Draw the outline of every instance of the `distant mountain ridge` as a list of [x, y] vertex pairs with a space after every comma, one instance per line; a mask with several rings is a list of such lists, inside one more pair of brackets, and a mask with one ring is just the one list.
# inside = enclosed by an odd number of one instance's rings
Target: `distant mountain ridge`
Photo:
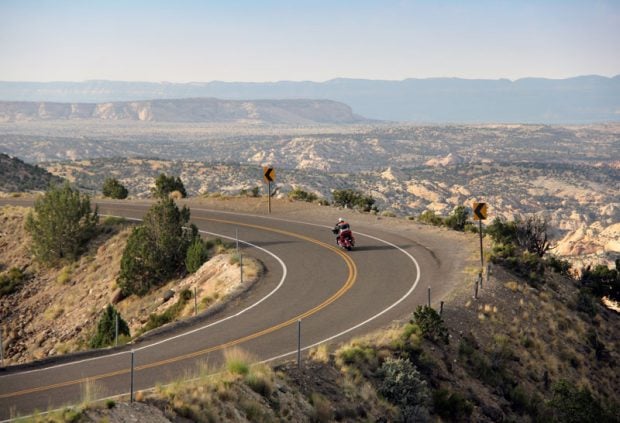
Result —
[[346, 124], [366, 121], [366, 119], [353, 114], [351, 108], [345, 104], [329, 100], [259, 100], [251, 101], [223, 100], [212, 98], [190, 98], [188, 99], [166, 99], [142, 101], [95, 103], [23, 102], [0, 102], [0, 122], [32, 121], [39, 120], [63, 120], [90, 119], [168, 122], [211, 122], [289, 124]]
[[212, 97], [230, 100], [259, 99], [328, 99], [350, 105], [354, 112], [372, 119], [397, 121], [471, 123], [493, 122], [516, 123], [583, 123], [620, 121], [620, 74], [612, 78], [595, 75], [561, 79], [527, 78], [512, 81], [505, 79], [494, 80], [449, 78], [407, 79], [400, 81], [372, 80], [338, 78], [324, 82], [288, 81], [258, 83], [232, 82], [161, 83], [110, 81], [58, 82], [0, 82], [0, 101], [41, 101], [93, 103], [179, 98]]

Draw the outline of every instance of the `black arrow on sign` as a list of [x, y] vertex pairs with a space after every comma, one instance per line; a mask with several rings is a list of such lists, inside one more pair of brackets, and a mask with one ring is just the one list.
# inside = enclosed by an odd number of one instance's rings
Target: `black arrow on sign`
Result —
[[274, 181], [273, 173], [274, 169], [270, 167], [264, 173], [264, 177], [265, 177], [267, 181], [272, 182]]
[[486, 203], [478, 203], [474, 210], [474, 213], [476, 217], [480, 220], [482, 220], [486, 219]]

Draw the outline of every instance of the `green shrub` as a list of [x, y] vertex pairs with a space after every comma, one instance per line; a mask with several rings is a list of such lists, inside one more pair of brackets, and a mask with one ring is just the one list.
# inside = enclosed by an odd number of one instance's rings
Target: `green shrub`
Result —
[[185, 228], [189, 221], [190, 213], [188, 208], [184, 206], [181, 211], [172, 200], [167, 198], [159, 201], [150, 208], [145, 216], [142, 224], [134, 229], [129, 237], [121, 259], [121, 265], [118, 283], [124, 295], [145, 295], [153, 285], [157, 285], [168, 279], [175, 274], [181, 273], [185, 266], [185, 260], [188, 247], [196, 239], [198, 231], [192, 224], [189, 229]]
[[469, 421], [469, 417], [473, 411], [473, 405], [459, 393], [450, 391], [446, 389], [438, 389], [433, 394], [433, 406], [436, 414], [450, 421]]
[[22, 271], [22, 270], [16, 267], [13, 267], [6, 272], [7, 273], [0, 274], [0, 297], [11, 294], [17, 291], [21, 286], [26, 279], [26, 275]]
[[[620, 301], [620, 269], [611, 269], [604, 265], [596, 265], [593, 269], [589, 266], [582, 270], [582, 274], [580, 279], [581, 285], [585, 288], [589, 289], [592, 294], [598, 297], [602, 297], [607, 296], [613, 300]], [[615, 265], [618, 266], [618, 260]]]
[[553, 256], [549, 256], [545, 261], [545, 264], [555, 272], [563, 275], [568, 276], [572, 267], [571, 263], [566, 260], [559, 259]]
[[430, 210], [426, 210], [419, 216], [418, 220], [423, 223], [429, 224], [435, 226], [441, 226], [443, 223], [443, 219], [439, 216], [437, 216], [434, 212]]
[[586, 314], [593, 317], [597, 314], [597, 309], [595, 300], [591, 293], [586, 289], [581, 288], [578, 292], [574, 301], [573, 308], [578, 311]]
[[413, 314], [413, 320], [420, 328], [424, 337], [434, 342], [442, 341], [447, 344], [449, 343], [449, 336], [448, 331], [444, 324], [443, 320], [439, 314], [431, 307], [427, 306], [418, 306], [416, 310]]
[[517, 241], [517, 231], [515, 222], [507, 222], [505, 219], [497, 217], [493, 221], [490, 225], [488, 225], [485, 232], [490, 235], [493, 241], [498, 244], [509, 245], [515, 245]]
[[155, 183], [155, 187], [151, 189], [153, 196], [159, 199], [164, 199], [168, 198], [171, 193], [177, 191], [180, 193], [182, 198], [187, 198], [187, 193], [182, 181], [181, 181], [180, 177], [168, 176], [162, 173], [156, 178]]
[[332, 193], [334, 205], [349, 208], [356, 208], [366, 212], [367, 212], [377, 208], [374, 207], [375, 201], [371, 196], [364, 196], [361, 192], [349, 189], [343, 190], [334, 190]]
[[453, 211], [444, 221], [444, 225], [454, 230], [463, 231], [465, 227], [469, 215], [469, 211], [466, 207], [462, 206], [457, 206]]
[[566, 380], [561, 380], [552, 386], [553, 396], [549, 404], [556, 421], [571, 423], [597, 423], [608, 420], [611, 421], [612, 416], [607, 416], [605, 411], [598, 400], [595, 398], [587, 388], [578, 388], [572, 383]]
[[194, 273], [207, 261], [208, 257], [208, 249], [206, 243], [200, 237], [196, 237], [193, 243], [188, 247], [186, 255], [185, 262], [186, 270], [190, 273]]
[[290, 199], [301, 201], [309, 202], [313, 202], [317, 200], [317, 195], [313, 193], [310, 193], [299, 188], [295, 188], [294, 190], [290, 191], [288, 195]]
[[408, 359], [396, 358], [398, 359], [387, 358], [380, 368], [379, 373], [382, 382], [380, 386], [379, 391], [385, 398], [393, 404], [398, 406], [401, 412], [402, 418], [405, 422], [414, 421], [423, 421], [429, 418], [428, 406], [430, 401], [428, 388], [426, 382], [413, 364]]
[[54, 186], [49, 189], [44, 196], [36, 200], [34, 206], [34, 213], [29, 213], [26, 220], [25, 228], [32, 238], [32, 252], [38, 260], [47, 265], [55, 265], [64, 260], [74, 261], [84, 250], [87, 243], [95, 234], [98, 221], [98, 209], [91, 210], [89, 195], [82, 194], [76, 189], [71, 188], [69, 184], [61, 186]]
[[109, 197], [115, 199], [123, 199], [127, 198], [128, 194], [128, 190], [118, 180], [114, 178], [106, 178], [103, 185], [102, 192], [105, 197]]
[[99, 321], [95, 335], [91, 338], [90, 345], [91, 348], [99, 348], [111, 345], [115, 342], [116, 324], [116, 316], [118, 316], [118, 333], [119, 337], [122, 335], [130, 336], [130, 330], [125, 320], [123, 320], [119, 313], [112, 305], [108, 305]]

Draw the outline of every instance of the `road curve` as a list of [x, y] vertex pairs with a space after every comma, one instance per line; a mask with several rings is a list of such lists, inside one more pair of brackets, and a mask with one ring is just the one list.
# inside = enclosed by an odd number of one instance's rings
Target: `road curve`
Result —
[[[208, 210], [192, 207], [192, 221], [203, 231], [233, 238], [237, 230], [244, 247], [243, 252], [264, 261], [268, 271], [256, 286], [216, 314], [178, 326], [173, 333], [167, 332], [122, 348], [98, 352], [93, 356], [79, 355], [53, 362], [3, 369], [0, 373], [0, 420], [12, 417], [80, 402], [87, 385], [101, 398], [128, 393], [130, 385], [130, 364], [133, 349], [134, 365], [134, 389], [141, 390], [182, 377], [204, 362], [214, 365], [222, 362], [222, 354], [225, 349], [235, 346], [248, 351], [260, 360], [267, 361], [291, 357], [297, 346], [297, 321], [301, 320], [303, 350], [329, 340], [340, 340], [384, 325], [411, 312], [418, 305], [426, 302], [427, 288], [433, 279], [433, 295], [437, 299], [451, 287], [437, 282], [451, 279], [447, 275], [454, 270], [443, 266], [434, 252], [418, 244], [413, 236], [394, 233], [360, 225], [354, 226], [358, 246], [353, 252], [344, 252], [334, 247], [333, 236], [326, 226], [277, 218]], [[99, 202], [100, 213], [139, 218], [148, 210], [149, 203], [117, 202]]]

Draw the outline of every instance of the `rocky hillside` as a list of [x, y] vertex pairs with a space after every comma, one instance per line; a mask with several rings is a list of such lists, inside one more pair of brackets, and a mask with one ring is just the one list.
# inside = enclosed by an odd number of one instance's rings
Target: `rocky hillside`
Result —
[[364, 118], [354, 115], [350, 107], [342, 103], [328, 100], [307, 100], [301, 99], [279, 100], [253, 100], [249, 101], [231, 100], [223, 100], [212, 98], [192, 98], [188, 99], [177, 99], [100, 103], [63, 103], [41, 102], [0, 102], [0, 122], [10, 122], [48, 120], [74, 120], [93, 119], [111, 121], [186, 122], [207, 122], [288, 124], [326, 124], [363, 122]]
[[43, 168], [25, 163], [19, 159], [5, 154], [0, 153], [0, 192], [43, 191], [52, 183], [62, 183], [62, 178], [52, 175]]

